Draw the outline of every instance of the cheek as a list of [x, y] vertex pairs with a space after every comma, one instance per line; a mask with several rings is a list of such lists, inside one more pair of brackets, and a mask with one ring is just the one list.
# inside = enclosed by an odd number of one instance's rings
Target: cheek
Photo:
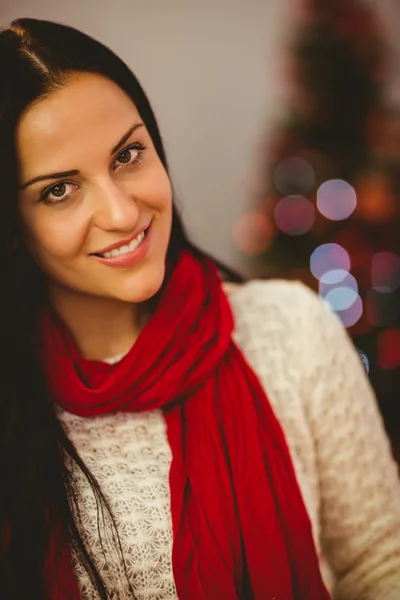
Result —
[[164, 168], [163, 167], [153, 171], [152, 177], [148, 179], [149, 183], [148, 191], [146, 195], [148, 199], [147, 203], [156, 209], [167, 214], [172, 211], [172, 189], [169, 177]]
[[26, 236], [28, 248], [39, 261], [55, 260], [66, 261], [72, 258], [78, 254], [84, 242], [86, 234], [86, 228], [79, 224], [79, 220], [75, 219], [67, 219], [59, 215], [49, 215], [49, 218], [38, 220], [30, 224], [26, 229]]

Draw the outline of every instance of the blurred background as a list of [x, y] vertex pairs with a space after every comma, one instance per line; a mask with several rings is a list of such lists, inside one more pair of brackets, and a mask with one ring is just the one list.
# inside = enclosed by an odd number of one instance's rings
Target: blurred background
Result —
[[56, 3], [51, 0], [1, 0], [0, 26], [18, 17], [37, 17], [63, 22], [79, 28], [106, 43], [130, 65], [148, 93], [157, 114], [166, 145], [179, 206], [191, 237], [211, 254], [248, 277], [298, 279], [317, 291], [346, 327], [369, 372], [395, 452], [400, 460], [400, 0], [229, 0], [203, 0], [191, 3], [186, 0], [119, 0], [118, 4], [93, 0]]

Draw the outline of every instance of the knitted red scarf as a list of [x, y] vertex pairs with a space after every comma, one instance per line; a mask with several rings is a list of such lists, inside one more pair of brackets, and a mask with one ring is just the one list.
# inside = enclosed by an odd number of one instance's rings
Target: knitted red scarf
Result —
[[[83, 360], [64, 327], [48, 314], [43, 318], [44, 363], [50, 394], [64, 408], [78, 415], [87, 417], [115, 411], [144, 411], [161, 408], [164, 412], [173, 460], [170, 472], [171, 507], [173, 530], [173, 571], [178, 597], [183, 600], [328, 600], [328, 595], [321, 578], [309, 520], [302, 500], [284, 435], [261, 385], [232, 339], [233, 316], [214, 266], [208, 262], [201, 262], [185, 251], [162, 293], [159, 306], [128, 355], [115, 365]], [[69, 585], [68, 599], [80, 598], [68, 560], [61, 574], [52, 573], [52, 578], [63, 578], [65, 591]], [[53, 599], [65, 597], [53, 592]]]

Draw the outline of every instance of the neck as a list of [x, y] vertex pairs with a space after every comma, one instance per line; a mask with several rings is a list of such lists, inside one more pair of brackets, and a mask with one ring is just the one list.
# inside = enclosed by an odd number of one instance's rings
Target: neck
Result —
[[147, 307], [143, 304], [134, 304], [112, 299], [99, 298], [77, 294], [65, 290], [49, 289], [49, 295], [50, 303], [68, 328], [82, 356], [90, 360], [102, 360], [120, 354], [128, 352], [135, 342], [146, 323], [149, 317]]

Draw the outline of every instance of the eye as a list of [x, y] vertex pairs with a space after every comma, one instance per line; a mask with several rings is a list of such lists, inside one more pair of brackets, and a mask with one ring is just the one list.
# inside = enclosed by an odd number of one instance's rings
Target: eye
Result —
[[45, 190], [41, 196], [40, 201], [46, 204], [53, 205], [58, 204], [64, 202], [69, 198], [71, 194], [78, 186], [75, 184], [67, 182], [60, 182], [50, 187]]
[[146, 149], [144, 145], [136, 143], [125, 149], [117, 155], [115, 163], [116, 170], [118, 170], [138, 164], [141, 160]]

